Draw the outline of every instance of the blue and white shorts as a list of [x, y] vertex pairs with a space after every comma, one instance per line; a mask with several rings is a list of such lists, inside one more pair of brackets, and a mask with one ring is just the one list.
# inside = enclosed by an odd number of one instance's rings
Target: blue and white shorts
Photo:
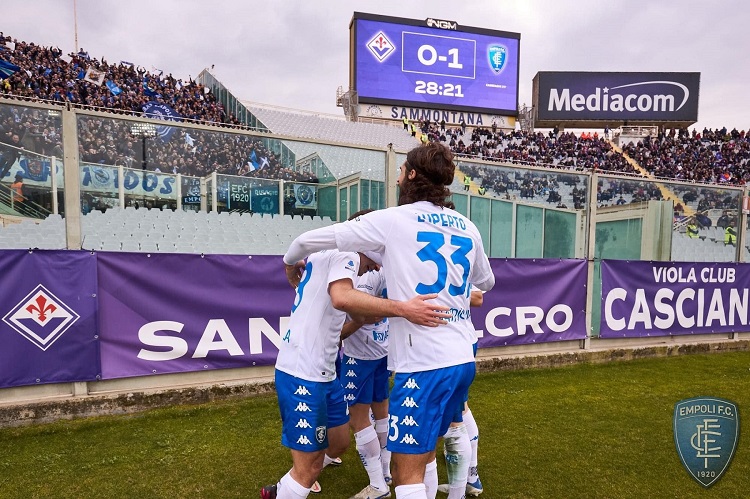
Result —
[[323, 450], [328, 447], [327, 430], [348, 423], [349, 417], [343, 389], [338, 379], [328, 382], [313, 382], [292, 376], [277, 369], [275, 373], [275, 383], [282, 422], [282, 444], [288, 448], [308, 452]]
[[356, 404], [370, 404], [374, 402], [381, 402], [389, 398], [389, 379], [390, 373], [387, 368], [387, 357], [374, 360], [362, 360], [344, 355], [342, 361], [342, 367], [340, 375], [340, 381], [345, 393], [345, 399], [350, 406]]
[[414, 373], [396, 373], [389, 406], [389, 431], [387, 449], [393, 452], [409, 454], [420, 454], [435, 450], [438, 438], [444, 434], [456, 416], [461, 417], [464, 401], [464, 396], [475, 376], [475, 362], [469, 362], [461, 365]]

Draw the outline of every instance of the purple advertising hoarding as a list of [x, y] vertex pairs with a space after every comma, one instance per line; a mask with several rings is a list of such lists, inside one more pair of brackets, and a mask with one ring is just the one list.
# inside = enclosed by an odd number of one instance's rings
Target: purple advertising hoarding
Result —
[[472, 310], [472, 320], [476, 329], [480, 332], [479, 348], [582, 339], [586, 337], [586, 296], [587, 266], [585, 260], [525, 259], [490, 259], [496, 279], [495, 287], [485, 294], [483, 306]]
[[0, 290], [0, 335], [3, 347], [0, 351], [0, 387], [96, 380], [100, 372], [97, 333], [97, 286], [96, 255], [88, 252], [29, 250], [0, 250], [0, 274], [4, 283]]
[[[8, 284], [0, 290], [3, 306], [0, 328], [4, 347], [0, 353], [0, 387], [80, 381], [266, 365], [273, 366], [294, 298], [294, 290], [287, 284], [280, 256], [152, 254], [73, 251], [44, 251], [0, 250], [0, 274]], [[586, 262], [581, 260], [492, 260], [491, 264], [497, 277], [497, 286], [485, 295], [484, 306], [471, 310], [475, 328], [481, 332], [480, 347], [486, 347], [580, 339], [585, 337]]]
[[601, 266], [602, 274], [601, 321], [600, 337], [606, 338], [641, 337], [692, 334], [725, 333], [741, 330], [747, 330], [749, 310], [750, 266], [730, 262], [716, 263], [693, 263], [603, 260]]
[[694, 123], [698, 117], [700, 73], [608, 72], [538, 72], [534, 79], [533, 105], [535, 109], [535, 120], [541, 123], [595, 121], [615, 123], [628, 122], [685, 122]]
[[98, 256], [102, 375], [104, 379], [157, 374], [266, 365], [275, 363], [280, 332], [286, 325], [295, 294], [285, 278], [281, 256], [204, 255], [190, 255], [100, 252]]
[[352, 55], [351, 86], [357, 93], [359, 103], [414, 106], [424, 108], [494, 113], [513, 116], [517, 116], [520, 34], [509, 32], [462, 26], [454, 22], [434, 19], [415, 20], [355, 12], [351, 24], [351, 45]]

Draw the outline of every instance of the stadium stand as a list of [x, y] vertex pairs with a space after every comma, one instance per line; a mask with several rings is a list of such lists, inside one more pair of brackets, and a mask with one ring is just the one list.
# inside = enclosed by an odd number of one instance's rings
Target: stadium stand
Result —
[[[296, 236], [308, 230], [334, 223], [330, 218], [316, 217], [266, 216], [223, 212], [204, 213], [181, 211], [136, 209], [128, 207], [124, 209], [109, 209], [104, 213], [95, 210], [82, 219], [82, 249], [110, 251], [129, 251], [175, 253], [260, 254], [281, 255]], [[27, 219], [0, 229], [0, 249], [64, 249], [66, 245], [64, 220], [58, 215], [52, 215], [38, 223]]]

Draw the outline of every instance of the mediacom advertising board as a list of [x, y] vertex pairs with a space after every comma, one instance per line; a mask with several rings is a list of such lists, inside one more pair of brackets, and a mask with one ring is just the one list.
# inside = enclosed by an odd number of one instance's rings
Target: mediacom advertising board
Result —
[[653, 121], [696, 122], [698, 117], [700, 73], [624, 72], [538, 72], [533, 81], [535, 117], [536, 121], [599, 121], [620, 122], [628, 121], [647, 122]]

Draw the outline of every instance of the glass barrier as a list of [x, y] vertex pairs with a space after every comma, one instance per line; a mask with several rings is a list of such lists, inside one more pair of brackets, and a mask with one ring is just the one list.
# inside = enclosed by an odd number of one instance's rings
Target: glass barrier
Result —
[[[458, 160], [458, 171], [451, 186], [452, 198], [457, 210], [471, 219], [482, 234], [486, 250], [491, 257], [546, 258], [583, 258], [588, 234], [583, 223], [588, 211], [587, 196], [589, 176], [566, 171], [533, 169], [519, 166], [507, 166]], [[464, 182], [465, 175], [470, 179], [469, 183]]]
[[[61, 114], [60, 110], [52, 108], [43, 108], [1, 103], [0, 108], [0, 185], [0, 196], [4, 202], [11, 202], [10, 185], [21, 179], [25, 198], [22, 204], [14, 207], [19, 214], [34, 218], [45, 218], [48, 214], [62, 211], [62, 191], [63, 185], [62, 170], [63, 148]], [[53, 177], [58, 187], [58, 206], [53, 206], [54, 200], [52, 193]]]

